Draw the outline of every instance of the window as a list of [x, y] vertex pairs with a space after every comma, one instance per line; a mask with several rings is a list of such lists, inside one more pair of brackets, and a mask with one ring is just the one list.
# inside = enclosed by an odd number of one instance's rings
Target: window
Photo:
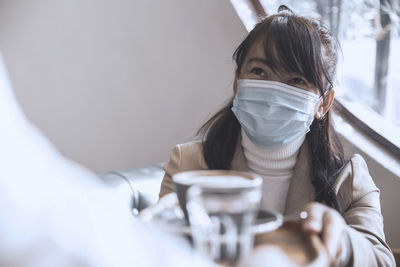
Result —
[[[353, 0], [349, 1], [337, 0], [305, 0], [301, 1], [295, 0], [261, 0], [257, 1], [247, 0], [231, 0], [237, 11], [238, 11], [238, 3], [244, 7], [247, 2], [247, 19], [238, 12], [248, 29], [252, 28], [257, 20], [257, 14], [261, 14], [254, 3], [260, 3], [267, 14], [275, 13], [281, 4], [286, 5], [298, 14], [322, 19], [331, 29], [338, 38], [341, 45], [342, 56], [339, 56], [338, 78], [335, 89], [337, 98], [340, 107], [351, 113], [352, 117], [359, 120], [370, 130], [374, 131], [375, 136], [379, 136], [387, 142], [395, 147], [400, 154], [400, 19], [400, 0]], [[249, 10], [254, 11], [251, 17]]]

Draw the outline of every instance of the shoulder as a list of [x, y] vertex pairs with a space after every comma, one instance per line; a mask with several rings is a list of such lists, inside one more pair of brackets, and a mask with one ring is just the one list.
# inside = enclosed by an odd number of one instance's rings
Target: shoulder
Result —
[[369, 172], [368, 167], [363, 157], [358, 154], [354, 154], [351, 158], [345, 165], [339, 174], [336, 180], [334, 187], [338, 196], [342, 203], [342, 207], [345, 209], [351, 205], [352, 203], [357, 201], [364, 197], [370, 193], [374, 192], [379, 194], [379, 190], [376, 186]]
[[346, 167], [350, 169], [351, 168], [350, 172], [353, 184], [353, 193], [356, 199], [358, 195], [363, 193], [363, 191], [369, 190], [373, 190], [377, 189], [377, 188], [369, 172], [368, 167], [366, 162], [362, 156], [358, 154], [355, 154], [351, 159], [347, 165]]
[[178, 153], [181, 160], [181, 165], [185, 166], [189, 164], [193, 164], [200, 163], [200, 159], [203, 159], [203, 145], [201, 141], [193, 141], [187, 143], [179, 144], [174, 147], [173, 152]]
[[185, 153], [185, 155], [190, 155], [200, 153], [202, 153], [203, 144], [202, 141], [193, 141], [185, 143], [176, 145], [175, 148], [179, 149], [182, 153]]
[[364, 171], [368, 171], [368, 168], [364, 158], [359, 154], [354, 154], [349, 161], [347, 165], [351, 164], [353, 171], [357, 172]]
[[175, 169], [181, 171], [190, 170], [203, 169], [207, 168], [203, 155], [203, 146], [201, 141], [193, 141], [188, 143], [180, 144], [176, 145], [171, 152], [170, 159], [166, 166], [169, 165], [174, 166]]
[[173, 190], [172, 176], [179, 172], [193, 170], [207, 169], [206, 165], [203, 158], [202, 147], [202, 142], [200, 141], [188, 142], [190, 143], [180, 144], [176, 145], [172, 150], [169, 159], [164, 166], [165, 175], [163, 179], [159, 196], [162, 197], [167, 194], [174, 191]]

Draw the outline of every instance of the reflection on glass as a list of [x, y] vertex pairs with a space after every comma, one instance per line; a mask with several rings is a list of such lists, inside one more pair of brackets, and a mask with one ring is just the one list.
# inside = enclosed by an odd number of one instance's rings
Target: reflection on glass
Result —
[[[253, 246], [253, 235], [251, 231], [251, 226], [255, 218], [261, 197], [261, 184], [250, 184], [249, 186], [241, 187], [230, 186], [225, 183], [223, 187], [219, 187], [203, 185], [197, 185], [193, 186], [189, 189], [187, 194], [188, 200], [187, 206], [194, 244], [197, 249], [208, 256], [216, 262], [231, 266], [237, 264], [248, 256]], [[216, 176], [212, 178], [218, 179]]]

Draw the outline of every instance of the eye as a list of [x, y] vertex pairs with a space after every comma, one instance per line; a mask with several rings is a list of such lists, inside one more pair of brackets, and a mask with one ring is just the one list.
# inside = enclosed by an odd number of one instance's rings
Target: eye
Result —
[[305, 79], [298, 77], [296, 77], [291, 79], [290, 78], [289, 83], [296, 85], [307, 85], [307, 81], [306, 83]]
[[261, 68], [257, 67], [253, 67], [250, 72], [259, 76], [263, 76], [265, 77], [267, 76], [265, 71]]

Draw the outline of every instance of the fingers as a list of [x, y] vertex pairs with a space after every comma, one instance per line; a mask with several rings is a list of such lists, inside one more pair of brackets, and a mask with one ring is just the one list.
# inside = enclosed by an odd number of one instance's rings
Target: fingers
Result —
[[343, 219], [339, 213], [335, 210], [323, 205], [319, 203], [309, 203], [303, 209], [308, 213], [308, 217], [303, 221], [303, 228], [305, 231], [317, 234], [320, 234], [323, 243], [328, 253], [328, 255], [332, 262], [334, 261], [340, 249], [341, 242], [341, 238], [344, 231], [345, 223]]
[[323, 216], [323, 226], [322, 237], [323, 243], [326, 248], [331, 259], [334, 259], [338, 253], [339, 249], [340, 249], [341, 239], [343, 235], [344, 227], [344, 223], [341, 217], [336, 211], [332, 210], [327, 210]]
[[305, 206], [303, 210], [307, 212], [308, 216], [304, 219], [302, 226], [304, 231], [318, 234], [321, 233], [323, 225], [322, 224], [322, 219], [324, 211], [324, 206], [318, 203], [310, 203]]

